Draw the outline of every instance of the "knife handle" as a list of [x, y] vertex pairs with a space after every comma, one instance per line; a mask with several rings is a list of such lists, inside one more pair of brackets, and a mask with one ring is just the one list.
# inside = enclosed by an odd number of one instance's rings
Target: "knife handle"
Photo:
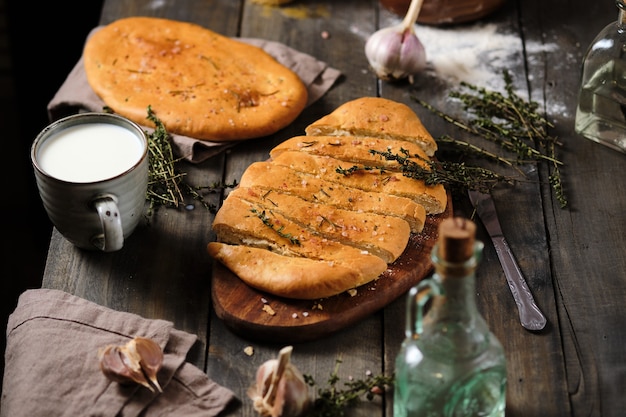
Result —
[[518, 308], [521, 323], [523, 327], [529, 330], [540, 330], [544, 328], [547, 320], [536, 304], [531, 292], [508, 244], [504, 236], [497, 236], [492, 238], [495, 249], [503, 269], [510, 289]]

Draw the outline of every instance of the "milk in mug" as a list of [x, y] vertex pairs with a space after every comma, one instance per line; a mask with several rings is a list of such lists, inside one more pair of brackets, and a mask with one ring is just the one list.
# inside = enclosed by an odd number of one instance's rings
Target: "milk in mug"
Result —
[[124, 127], [108, 123], [87, 123], [64, 128], [47, 139], [41, 146], [37, 154], [37, 158], [40, 168], [49, 175], [58, 179], [70, 182], [83, 183], [95, 182], [108, 179], [124, 173], [135, 165], [141, 158], [143, 154], [143, 143], [136, 133]]

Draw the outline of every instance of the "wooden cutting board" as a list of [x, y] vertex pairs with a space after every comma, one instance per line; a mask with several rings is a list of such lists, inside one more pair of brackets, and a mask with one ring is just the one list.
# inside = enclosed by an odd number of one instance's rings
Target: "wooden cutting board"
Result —
[[423, 231], [418, 234], [412, 234], [405, 251], [377, 280], [357, 288], [356, 294], [352, 295], [345, 293], [319, 300], [297, 300], [278, 297], [257, 290], [247, 285], [219, 262], [213, 262], [212, 291], [212, 300], [217, 315], [236, 333], [247, 339], [281, 343], [295, 343], [323, 338], [356, 322], [381, 309], [405, 293], [413, 286], [429, 275], [432, 270], [430, 255], [438, 236], [438, 226], [443, 219], [452, 216], [452, 198], [448, 194], [448, 203], [445, 213], [427, 216]]

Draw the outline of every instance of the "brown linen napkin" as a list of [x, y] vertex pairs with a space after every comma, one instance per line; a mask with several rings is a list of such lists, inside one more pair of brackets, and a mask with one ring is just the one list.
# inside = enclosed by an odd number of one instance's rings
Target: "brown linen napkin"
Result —
[[[5, 366], [0, 417], [25, 416], [112, 416], [166, 416], [170, 415], [198, 417], [217, 416], [234, 397], [233, 392], [209, 379], [205, 373], [185, 360], [187, 353], [197, 339], [195, 335], [173, 328], [173, 323], [162, 320], [149, 320], [134, 314], [115, 311], [59, 290], [35, 289], [24, 292], [19, 298], [17, 307], [9, 317], [6, 334]], [[98, 350], [110, 344], [124, 344], [130, 339], [137, 336], [151, 338], [164, 349], [164, 363], [157, 376], [164, 393], [153, 393], [146, 388], [136, 385], [125, 386], [108, 380], [99, 369]]]
[[[328, 91], [341, 75], [340, 71], [331, 67], [311, 56], [293, 49], [281, 43], [267, 40], [247, 38], [237, 38], [241, 41], [260, 47], [282, 64], [291, 69], [299, 76], [308, 89], [308, 99], [307, 106], [318, 100]], [[105, 104], [90, 87], [85, 74], [82, 56], [47, 106], [50, 122], [75, 113], [89, 111], [102, 111]], [[238, 142], [214, 142], [196, 139], [179, 135], [172, 135], [172, 142], [177, 155], [193, 163], [201, 162], [236, 144]], [[91, 33], [99, 29], [95, 28]]]

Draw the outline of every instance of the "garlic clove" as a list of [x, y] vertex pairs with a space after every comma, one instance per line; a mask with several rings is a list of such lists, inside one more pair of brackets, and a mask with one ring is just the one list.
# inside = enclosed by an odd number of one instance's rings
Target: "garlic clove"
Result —
[[365, 54], [372, 69], [378, 77], [384, 80], [394, 81], [403, 79], [414, 76], [424, 70], [426, 66], [426, 54], [424, 46], [414, 32], [412, 27], [405, 28], [402, 24], [382, 29], [374, 33], [367, 41], [365, 47]]
[[262, 417], [300, 417], [306, 412], [310, 404], [310, 399], [308, 393], [308, 386], [299, 370], [291, 362], [292, 345], [281, 349], [277, 359], [268, 360], [259, 367], [256, 374], [256, 384], [248, 390], [248, 395], [253, 401], [254, 408]]
[[158, 372], [162, 365], [164, 357], [163, 352], [158, 344], [147, 338], [137, 337], [128, 343], [128, 348], [136, 353], [139, 358], [139, 364], [144, 374], [147, 378], [158, 391], [162, 393], [162, 389], [156, 377]]
[[137, 360], [129, 355], [124, 347], [116, 346], [107, 346], [101, 351], [100, 358], [100, 367], [105, 376], [111, 380], [127, 386], [132, 383], [137, 383], [144, 386], [153, 391], [152, 387], [142, 372]]
[[163, 363], [163, 354], [161, 348], [154, 341], [144, 338], [136, 338], [131, 340], [126, 344], [122, 346], [116, 346], [110, 345], [105, 347], [99, 351], [100, 369], [107, 378], [121, 384], [127, 384], [136, 383], [144, 386], [154, 392], [156, 387], [159, 392], [163, 392], [155, 376]]

